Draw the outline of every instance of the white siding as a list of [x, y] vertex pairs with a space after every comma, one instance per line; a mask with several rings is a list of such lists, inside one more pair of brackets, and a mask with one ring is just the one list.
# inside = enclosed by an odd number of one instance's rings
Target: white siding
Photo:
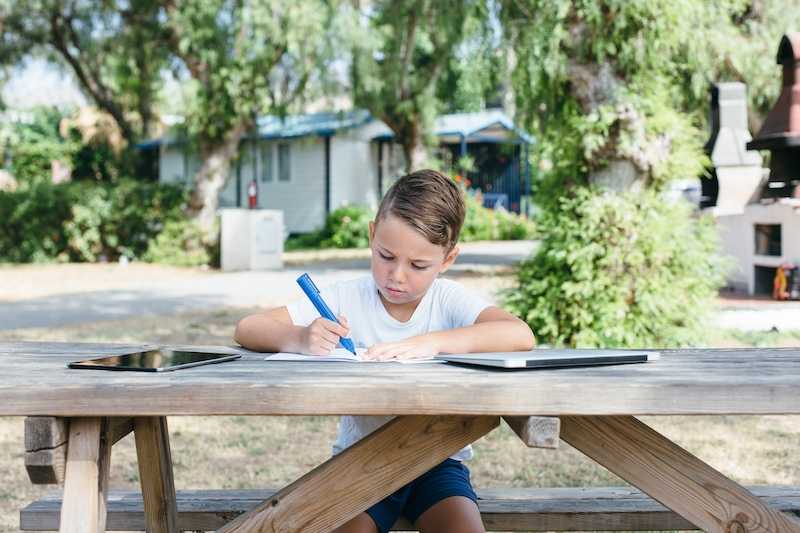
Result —
[[[781, 199], [774, 203], [765, 205], [751, 204], [746, 206], [743, 214], [721, 216], [717, 218], [723, 252], [733, 257], [737, 265], [729, 277], [729, 283], [737, 287], [746, 288], [751, 295], [755, 288], [755, 266], [776, 267], [783, 263], [800, 263], [800, 201], [793, 199]], [[757, 224], [781, 224], [782, 256], [755, 255], [755, 231], [753, 227]]]
[[[323, 227], [325, 219], [325, 180], [324, 139], [317, 137], [298, 138], [278, 141], [260, 141], [274, 146], [273, 159], [273, 180], [269, 182], [258, 182], [259, 208], [283, 210], [286, 231], [293, 233], [312, 231]], [[290, 145], [290, 182], [278, 181], [278, 166], [277, 145], [284, 142]], [[243, 205], [247, 205], [246, 187], [252, 175], [253, 167], [252, 159], [248, 159], [249, 164], [242, 166], [242, 176], [244, 200]]]
[[184, 163], [184, 152], [180, 146], [171, 145], [171, 146], [162, 147], [160, 156], [159, 167], [159, 182], [167, 184], [180, 183], [184, 181], [185, 172]]
[[331, 211], [345, 205], [363, 205], [373, 209], [377, 208], [378, 201], [377, 144], [359, 138], [352, 132], [341, 132], [331, 138]]

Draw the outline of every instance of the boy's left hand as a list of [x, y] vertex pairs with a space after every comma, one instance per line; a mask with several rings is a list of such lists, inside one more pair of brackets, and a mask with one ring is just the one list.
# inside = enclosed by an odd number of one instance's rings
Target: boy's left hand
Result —
[[408, 359], [431, 357], [440, 354], [440, 349], [437, 342], [429, 335], [422, 335], [399, 341], [375, 344], [368, 349], [364, 355], [365, 358], [375, 360]]

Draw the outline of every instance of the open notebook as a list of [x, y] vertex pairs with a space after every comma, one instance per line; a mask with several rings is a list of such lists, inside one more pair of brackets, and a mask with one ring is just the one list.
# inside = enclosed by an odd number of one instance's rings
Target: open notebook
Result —
[[329, 362], [365, 362], [369, 363], [380, 362], [397, 362], [405, 364], [432, 363], [442, 363], [443, 361], [432, 357], [415, 359], [396, 360], [386, 361], [379, 361], [368, 359], [362, 359], [362, 355], [366, 352], [366, 348], [356, 348], [357, 356], [343, 348], [335, 348], [330, 355], [324, 356], [307, 355], [295, 353], [282, 352], [269, 355], [264, 359], [270, 361]]

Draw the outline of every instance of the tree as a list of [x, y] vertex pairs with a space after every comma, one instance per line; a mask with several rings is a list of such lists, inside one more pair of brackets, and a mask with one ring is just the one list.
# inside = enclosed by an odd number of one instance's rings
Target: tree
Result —
[[544, 234], [561, 238], [545, 238], [537, 253], [520, 267], [518, 286], [508, 296], [509, 305], [529, 322], [546, 342], [585, 346], [690, 344], [703, 336], [704, 314], [722, 281], [724, 265], [715, 251], [715, 230], [706, 220], [691, 218], [689, 212], [666, 201], [659, 194], [671, 180], [702, 175], [706, 161], [702, 151], [708, 82], [729, 76], [738, 55], [749, 55], [754, 47], [733, 50], [728, 43], [733, 35], [748, 40], [738, 22], [754, 4], [745, 1], [659, 0], [632, 3], [622, 0], [530, 0], [502, 2], [501, 18], [508, 45], [515, 50], [517, 60], [512, 76], [519, 118], [529, 128], [538, 132], [535, 158], [546, 162], [536, 187], [542, 214], [537, 228]]
[[0, 5], [0, 18], [3, 27], [0, 65], [16, 64], [37, 54], [69, 68], [83, 91], [98, 107], [113, 118], [130, 147], [149, 134], [154, 113], [155, 97], [161, 82], [161, 71], [167, 59], [165, 49], [160, 46], [162, 30], [159, 18], [159, 2], [155, 0], [139, 0], [135, 2], [78, 0], [32, 0], [24, 2], [8, 2]]
[[441, 105], [436, 93], [437, 83], [454, 59], [459, 46], [488, 22], [486, 3], [480, 0], [381, 0], [358, 12], [351, 70], [352, 87], [355, 105], [368, 109], [372, 115], [386, 123], [403, 149], [407, 171], [421, 167], [427, 159], [427, 146], [430, 142], [434, 119]]
[[284, 2], [279, 0], [261, 0], [249, 2], [226, 0], [168, 0], [163, 3], [167, 19], [169, 49], [188, 75], [193, 85], [194, 98], [187, 112], [189, 133], [195, 140], [202, 164], [195, 177], [190, 206], [207, 235], [211, 236], [219, 193], [225, 182], [242, 138], [255, 127], [257, 115], [268, 113], [285, 114], [304, 97], [310, 84], [324, 74], [332, 52], [330, 22], [334, 13], [333, 6], [321, 0]]

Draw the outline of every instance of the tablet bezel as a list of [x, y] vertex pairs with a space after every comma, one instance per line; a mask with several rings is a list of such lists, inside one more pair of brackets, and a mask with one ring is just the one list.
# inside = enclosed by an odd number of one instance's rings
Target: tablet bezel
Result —
[[[67, 367], [71, 369], [105, 370], [118, 371], [151, 372], [164, 372], [193, 367], [224, 362], [241, 358], [241, 354], [221, 353], [216, 353], [196, 350], [178, 349], [163, 347], [111, 355], [71, 362], [67, 363]], [[96, 362], [139, 355], [157, 351], [167, 351], [202, 355], [205, 356], [215, 356], [212, 358], [169, 366], [155, 367], [117, 366], [96, 364]]]

